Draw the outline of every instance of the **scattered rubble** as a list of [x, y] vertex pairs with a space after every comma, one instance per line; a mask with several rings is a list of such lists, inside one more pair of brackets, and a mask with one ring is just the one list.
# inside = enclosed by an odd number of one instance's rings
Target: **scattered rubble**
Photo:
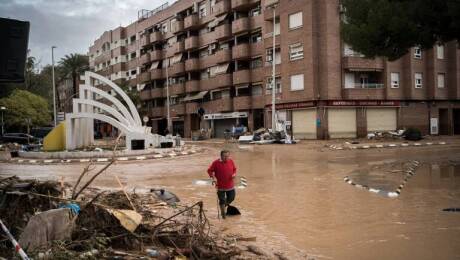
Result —
[[[265, 256], [274, 255], [246, 244], [255, 241], [255, 237], [247, 238], [219, 234], [213, 230], [206, 216], [202, 201], [191, 205], [182, 205], [178, 201], [170, 205], [159, 198], [154, 192], [140, 193], [110, 192], [88, 187], [76, 197], [70, 186], [62, 182], [23, 180], [16, 177], [0, 179], [0, 218], [10, 230], [13, 236], [20, 239], [27, 254], [35, 259], [148, 259], [152, 257], [159, 259], [252, 259], [257, 256]], [[8, 239], [0, 239], [0, 258], [19, 259]], [[73, 211], [74, 205], [78, 205], [79, 210]], [[75, 199], [71, 199], [72, 194]]]

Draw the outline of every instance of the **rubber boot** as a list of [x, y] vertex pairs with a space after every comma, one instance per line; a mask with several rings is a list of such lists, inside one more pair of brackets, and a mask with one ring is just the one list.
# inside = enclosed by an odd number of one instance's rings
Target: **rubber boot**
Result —
[[224, 220], [226, 217], [225, 205], [220, 205], [221, 215]]

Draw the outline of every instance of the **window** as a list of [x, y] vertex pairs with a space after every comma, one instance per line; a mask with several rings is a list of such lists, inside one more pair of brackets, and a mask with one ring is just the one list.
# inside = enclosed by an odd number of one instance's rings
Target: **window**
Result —
[[351, 89], [355, 88], [355, 74], [353, 73], [345, 73], [345, 89]]
[[291, 91], [303, 90], [304, 88], [304, 74], [300, 74], [296, 75], [291, 75], [290, 82], [290, 87]]
[[444, 59], [444, 45], [440, 44], [442, 45], [437, 45], [437, 58], [440, 59]]
[[245, 85], [247, 86], [236, 87], [236, 96], [250, 96], [251, 92], [249, 86]]
[[262, 7], [258, 6], [257, 7], [253, 9], [249, 12], [249, 16], [253, 17], [256, 16], [260, 15], [261, 13], [261, 8]]
[[251, 43], [256, 43], [261, 41], [262, 40], [262, 36], [261, 32], [257, 32], [259, 33], [256, 33], [252, 35], [251, 36]]
[[259, 58], [252, 59], [250, 63], [250, 68], [253, 69], [257, 68], [262, 67], [262, 57], [257, 57]]
[[444, 88], [445, 86], [445, 74], [443, 73], [438, 73], [437, 78], [437, 84], [438, 88]]
[[205, 17], [207, 15], [206, 10], [206, 4], [205, 2], [201, 4], [200, 3], [199, 10], [199, 18]]
[[280, 21], [278, 17], [275, 21], [275, 36], [278, 35], [280, 35]]
[[301, 27], [302, 27], [302, 12], [297, 12], [299, 13], [291, 14], [289, 16], [289, 29], [294, 30], [292, 29], [297, 29]]
[[297, 43], [289, 46], [290, 60], [292, 61], [296, 60], [303, 59], [303, 46], [301, 43]]
[[422, 51], [420, 47], [414, 47], [414, 58], [421, 59], [422, 57]]
[[391, 88], [399, 88], [400, 74], [398, 73], [391, 73]]
[[415, 88], [422, 88], [423, 84], [422, 83], [423, 78], [422, 73], [415, 73]]
[[262, 85], [253, 85], [251, 89], [251, 92], [252, 96], [261, 96], [263, 92], [263, 90]]
[[171, 96], [169, 99], [169, 101], [170, 105], [174, 105], [178, 103], [178, 97], [176, 96]]
[[[270, 78], [267, 78], [266, 89], [266, 94], [271, 94], [272, 92], [272, 77], [268, 77]], [[275, 79], [276, 89], [275, 93], [281, 93], [282, 89], [281, 88], [281, 77], [276, 77]]]
[[168, 32], [168, 28], [167, 23], [163, 23], [161, 26], [160, 32], [161, 31], [163, 33], [167, 33]]
[[[273, 49], [267, 49], [266, 52], [266, 57], [267, 65], [270, 65], [272, 63], [273, 57]], [[275, 64], [281, 64], [281, 56], [280, 49], [278, 46], [275, 50]]]

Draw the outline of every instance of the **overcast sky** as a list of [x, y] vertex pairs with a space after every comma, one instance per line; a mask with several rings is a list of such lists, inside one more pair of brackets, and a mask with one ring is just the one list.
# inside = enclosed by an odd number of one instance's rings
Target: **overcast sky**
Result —
[[89, 47], [97, 37], [101, 35], [104, 31], [112, 29], [120, 25], [126, 26], [137, 19], [137, 12], [141, 9], [153, 9], [168, 1], [166, 0], [0, 0], [0, 17], [29, 21], [31, 24], [29, 38], [29, 47], [32, 56], [35, 56], [42, 66], [51, 63], [51, 46], [55, 45], [58, 47], [55, 51], [55, 63], [65, 55], [71, 53], [79, 53], [86, 54]]

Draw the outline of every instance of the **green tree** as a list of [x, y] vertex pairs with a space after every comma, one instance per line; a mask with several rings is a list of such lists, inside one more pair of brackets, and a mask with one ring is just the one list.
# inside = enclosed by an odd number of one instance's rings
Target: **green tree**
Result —
[[62, 68], [63, 73], [64, 77], [68, 77], [72, 79], [73, 89], [74, 96], [77, 92], [77, 87], [79, 83], [79, 78], [80, 74], [89, 69], [89, 60], [88, 56], [75, 53], [69, 55], [65, 55], [65, 57], [61, 59], [59, 63]]
[[377, 56], [381, 56], [386, 57], [390, 60], [395, 60], [401, 57], [408, 52], [411, 47], [416, 46], [420, 46], [426, 49], [430, 48], [438, 42], [446, 42], [454, 40], [460, 41], [460, 0], [342, 0], [344, 11], [344, 18], [342, 24], [342, 36], [345, 42], [351, 45], [354, 50], [359, 52], [368, 57], [373, 58]]
[[8, 97], [0, 99], [0, 105], [4, 106], [8, 109], [4, 114], [4, 121], [7, 128], [14, 128], [24, 130], [33, 126], [40, 126], [49, 125], [51, 121], [51, 117], [47, 101], [43, 98], [28, 91], [16, 89]]

